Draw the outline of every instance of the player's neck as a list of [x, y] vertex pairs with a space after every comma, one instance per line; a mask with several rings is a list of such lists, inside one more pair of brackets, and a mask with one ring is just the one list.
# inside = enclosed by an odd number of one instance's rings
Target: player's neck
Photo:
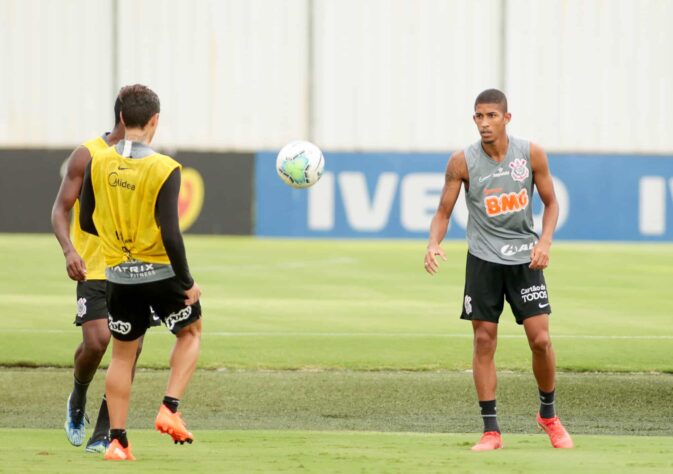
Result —
[[493, 160], [497, 162], [500, 162], [504, 160], [506, 156], [508, 150], [509, 142], [508, 136], [505, 134], [490, 143], [486, 143], [482, 140], [481, 144], [482, 148], [487, 155]]
[[135, 129], [137, 128], [131, 129], [127, 128], [125, 132], [124, 139], [128, 141], [139, 142], [149, 145], [151, 141], [152, 135], [151, 131], [143, 129]]
[[108, 135], [107, 134], [106, 140], [109, 145], [112, 146], [119, 142], [119, 141], [125, 137], [124, 127], [116, 125]]

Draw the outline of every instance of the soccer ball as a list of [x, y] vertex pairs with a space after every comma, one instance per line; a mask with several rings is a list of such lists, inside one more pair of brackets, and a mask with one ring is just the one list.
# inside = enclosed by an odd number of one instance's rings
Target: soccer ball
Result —
[[281, 179], [288, 185], [295, 188], [306, 188], [312, 186], [319, 180], [322, 175], [325, 161], [321, 151], [316, 145], [306, 141], [293, 141], [284, 146], [278, 154], [276, 162], [276, 170]]

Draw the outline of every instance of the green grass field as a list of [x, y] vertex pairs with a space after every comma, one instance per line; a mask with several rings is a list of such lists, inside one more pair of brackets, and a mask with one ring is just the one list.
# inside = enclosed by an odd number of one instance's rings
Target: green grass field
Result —
[[[478, 472], [497, 467], [498, 472], [525, 472], [538, 465], [551, 472], [667, 472], [673, 469], [673, 325], [673, 300], [667, 296], [673, 277], [673, 244], [556, 244], [552, 250], [552, 263], [546, 274], [553, 310], [551, 331], [559, 366], [559, 409], [579, 448], [571, 452], [552, 451], [543, 435], [535, 434], [536, 388], [530, 372], [530, 353], [522, 332], [507, 309], [501, 320], [497, 363], [500, 371], [499, 412], [507, 449], [480, 457], [467, 450], [479, 434], [480, 421], [470, 377], [471, 337], [469, 324], [459, 320], [466, 248], [462, 241], [444, 244], [449, 259], [434, 278], [423, 272], [424, 241], [311, 241], [187, 236], [186, 241], [192, 272], [203, 289], [204, 331], [201, 363], [183, 407], [200, 443], [178, 450], [156, 434], [139, 430], [149, 427], [162, 392], [172, 338], [163, 327], [152, 329], [147, 337], [134, 392], [130, 426], [143, 471], [190, 469], [194, 472]], [[0, 407], [1, 456], [19, 471], [65, 472], [94, 466], [101, 461], [69, 446], [59, 429], [70, 384], [73, 352], [82, 335], [74, 325], [74, 284], [66, 276], [60, 249], [51, 235], [0, 235], [0, 366], [0, 382], [8, 395]], [[102, 392], [102, 371], [90, 389], [90, 400], [98, 400]], [[90, 401], [89, 411], [95, 418], [97, 403]], [[43, 399], [58, 401], [45, 408]]]
[[412, 473], [471, 473], [475, 472], [522, 473], [536, 472], [551, 473], [585, 472], [590, 473], [664, 473], [672, 471], [671, 438], [649, 437], [576, 436], [577, 449], [561, 451], [551, 449], [540, 436], [524, 435], [511, 435], [505, 439], [505, 449], [494, 452], [472, 453], [469, 449], [475, 439], [473, 435], [443, 434], [294, 431], [203, 431], [198, 442], [186, 447], [175, 447], [157, 434], [147, 431], [133, 431], [134, 453], [138, 459], [135, 463], [116, 463], [113, 470], [108, 463], [67, 446], [61, 433], [43, 430], [1, 430], [0, 457], [3, 461], [3, 467], [22, 466], [16, 470], [10, 469], [2, 472], [103, 472], [192, 473], [196, 472], [285, 473]]

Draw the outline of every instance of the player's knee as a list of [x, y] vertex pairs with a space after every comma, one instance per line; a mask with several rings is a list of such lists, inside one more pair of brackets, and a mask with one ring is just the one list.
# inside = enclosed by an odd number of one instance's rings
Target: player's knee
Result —
[[182, 338], [200, 338], [202, 330], [201, 319], [199, 319], [181, 329], [177, 334], [177, 337]]
[[95, 356], [102, 357], [106, 351], [110, 341], [110, 334], [108, 333], [106, 334], [97, 334], [87, 338], [84, 343], [84, 350], [90, 354]]
[[475, 350], [479, 353], [491, 353], [495, 351], [497, 343], [496, 339], [493, 335], [488, 332], [484, 331], [477, 331], [474, 335], [474, 346]]
[[529, 340], [529, 345], [532, 351], [536, 353], [544, 353], [548, 352], [551, 348], [551, 341], [548, 334], [544, 334], [536, 335], [535, 337]]

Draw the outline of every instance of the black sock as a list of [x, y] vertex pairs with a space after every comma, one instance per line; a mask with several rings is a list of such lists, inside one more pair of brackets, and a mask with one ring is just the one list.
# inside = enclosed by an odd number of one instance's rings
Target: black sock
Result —
[[129, 444], [128, 441], [127, 437], [127, 433], [125, 429], [111, 429], [110, 432], [110, 441], [117, 439], [124, 448], [127, 448]]
[[555, 389], [550, 392], [545, 392], [539, 389], [539, 397], [541, 402], [540, 407], [539, 413], [542, 418], [551, 418], [555, 417]]
[[496, 410], [496, 400], [492, 400], [488, 401], [479, 401], [479, 405], [481, 410], [481, 414], [484, 424], [484, 432], [488, 432], [495, 431], [499, 433], [500, 431], [497, 420]]
[[110, 428], [109, 414], [105, 395], [103, 397], [95, 426], [94, 431], [91, 438], [95, 440], [107, 435]]
[[72, 393], [70, 399], [70, 404], [71, 408], [76, 409], [80, 409], [84, 411], [86, 403], [86, 396], [89, 385], [90, 382], [83, 383], [74, 378], [74, 384]]
[[176, 413], [180, 402], [180, 400], [172, 397], [166, 396], [165, 396], [163, 400], [163, 404], [173, 413]]

